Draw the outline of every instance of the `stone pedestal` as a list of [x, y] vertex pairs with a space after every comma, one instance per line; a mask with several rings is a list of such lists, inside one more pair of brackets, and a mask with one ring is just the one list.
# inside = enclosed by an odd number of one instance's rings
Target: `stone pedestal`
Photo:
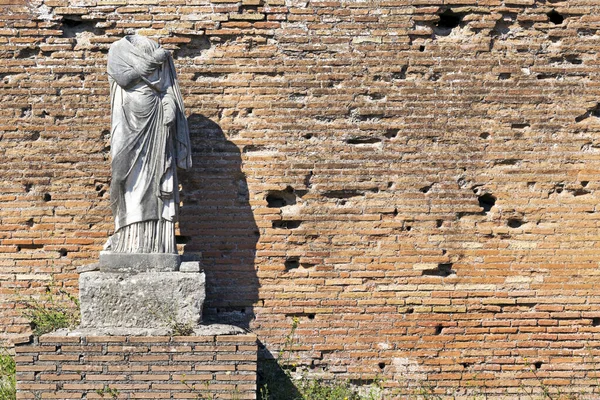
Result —
[[205, 296], [205, 277], [203, 273], [195, 272], [147, 272], [135, 274], [113, 273], [95, 271], [80, 274], [81, 328], [92, 328], [120, 327], [127, 328], [158, 328], [181, 324], [193, 327], [201, 322], [202, 307]]
[[182, 326], [193, 328], [201, 322], [202, 307], [205, 296], [205, 275], [200, 270], [198, 262], [186, 262], [180, 271], [181, 260], [178, 254], [146, 254], [101, 252], [99, 270], [81, 272], [79, 281], [81, 316], [81, 328], [110, 328], [155, 329]]

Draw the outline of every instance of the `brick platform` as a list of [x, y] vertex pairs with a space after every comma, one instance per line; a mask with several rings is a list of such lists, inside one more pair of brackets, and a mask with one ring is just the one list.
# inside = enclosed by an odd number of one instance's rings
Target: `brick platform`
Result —
[[195, 399], [200, 398], [239, 399], [256, 399], [256, 376], [257, 344], [255, 335], [246, 335], [154, 337], [148, 336], [43, 336], [34, 345], [19, 345], [16, 349], [18, 399], [89, 399], [112, 398], [111, 389], [121, 399]]

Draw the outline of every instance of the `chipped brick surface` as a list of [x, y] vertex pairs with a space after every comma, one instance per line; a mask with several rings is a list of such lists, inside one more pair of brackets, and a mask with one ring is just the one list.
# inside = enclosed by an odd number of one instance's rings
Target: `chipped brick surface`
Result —
[[594, 389], [600, 319], [598, 225], [600, 99], [597, 31], [600, 27], [600, 5], [593, 1], [475, 0], [439, 1], [163, 0], [0, 0], [0, 329], [3, 335], [19, 335], [29, 329], [19, 310], [18, 299], [42, 292], [51, 280], [74, 292], [77, 284], [76, 266], [97, 262], [99, 250], [112, 229], [109, 194], [109, 89], [104, 71], [109, 44], [133, 30], [156, 37], [173, 52], [191, 127], [194, 169], [181, 175], [183, 205], [178, 240], [182, 254], [191, 259], [200, 255], [207, 279], [206, 320], [235, 322], [253, 329], [272, 354], [281, 346], [295, 316], [300, 318], [297, 340], [299, 362], [350, 379], [384, 376], [388, 385], [416, 385], [426, 379], [448, 395], [471, 385], [484, 385], [489, 393], [518, 393], [522, 386], [539, 386], [539, 381], [576, 392]]

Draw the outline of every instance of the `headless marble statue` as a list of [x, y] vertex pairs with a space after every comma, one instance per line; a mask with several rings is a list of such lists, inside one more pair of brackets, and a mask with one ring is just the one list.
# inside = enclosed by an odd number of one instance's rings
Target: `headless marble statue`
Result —
[[177, 253], [174, 226], [177, 220], [179, 200], [176, 167], [187, 169], [191, 167], [191, 157], [189, 132], [182, 99], [171, 55], [154, 41], [139, 35], [129, 35], [111, 45], [108, 56], [108, 70], [111, 98], [111, 148], [112, 164], [111, 203], [115, 224], [115, 233], [106, 243], [104, 250], [116, 253]]

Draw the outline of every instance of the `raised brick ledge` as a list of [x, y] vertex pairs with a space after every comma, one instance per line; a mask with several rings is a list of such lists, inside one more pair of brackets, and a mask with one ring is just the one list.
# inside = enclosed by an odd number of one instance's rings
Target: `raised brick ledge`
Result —
[[[32, 343], [15, 345], [17, 369], [17, 399], [92, 399], [111, 398], [108, 389], [118, 390], [118, 399], [185, 399], [208, 398], [213, 395], [219, 399], [256, 399], [257, 338], [252, 334], [189, 336], [58, 336], [44, 335]], [[105, 391], [104, 397], [97, 391]]]

